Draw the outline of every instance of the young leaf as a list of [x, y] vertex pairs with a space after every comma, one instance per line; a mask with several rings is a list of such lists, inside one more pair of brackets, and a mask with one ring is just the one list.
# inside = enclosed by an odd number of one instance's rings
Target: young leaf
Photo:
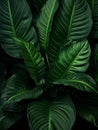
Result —
[[79, 72], [85, 72], [87, 69], [89, 64], [90, 52], [91, 52], [90, 47], [88, 43], [88, 41], [81, 41], [83, 42], [79, 42], [71, 44], [69, 47], [64, 48], [60, 51], [58, 59], [56, 60], [50, 69], [48, 73], [48, 81], [50, 82], [55, 81], [59, 79], [64, 78], [68, 73]]
[[36, 130], [40, 129], [41, 130], [71, 130], [72, 127], [74, 123], [76, 114], [74, 105], [70, 98], [66, 97], [67, 98], [61, 99], [62, 98], [57, 99], [52, 102], [52, 101], [45, 100], [39, 101], [35, 101], [29, 105], [27, 113], [28, 114], [28, 118], [30, 129], [32, 130], [36, 129]]
[[[6, 84], [6, 86], [1, 96], [1, 98], [4, 108], [10, 109], [14, 109], [13, 106], [18, 106], [18, 102], [23, 101], [25, 99], [34, 99], [38, 97], [42, 94], [43, 90], [40, 88], [33, 88], [35, 89], [28, 87], [30, 86], [28, 78], [25, 73], [21, 73], [17, 74], [13, 74], [8, 80]], [[19, 102], [20, 107], [20, 109], [22, 105]], [[26, 105], [26, 102], [25, 103]]]
[[58, 8], [59, 2], [58, 0], [47, 0], [47, 1], [43, 7], [40, 14], [39, 18], [37, 20], [37, 26], [39, 34], [40, 41], [42, 48], [46, 51], [48, 47], [49, 43], [50, 34], [52, 29], [52, 24], [54, 15]]
[[87, 0], [91, 8], [92, 13], [93, 17], [93, 28], [91, 34], [91, 35], [93, 38], [97, 38], [98, 40], [98, 0]]
[[86, 39], [91, 30], [92, 24], [92, 19], [90, 9], [86, 1], [87, 0], [61, 0], [60, 7], [58, 11], [55, 16], [51, 33], [51, 35], [49, 47], [49, 52], [48, 56], [49, 58], [50, 64], [52, 64], [58, 55], [59, 49], [62, 44], [66, 44], [66, 41], [69, 40], [80, 41], [78, 40]]
[[67, 86], [71, 86], [79, 90], [90, 92], [93, 92], [98, 93], [97, 86], [95, 82], [89, 75], [81, 73], [74, 73], [72, 74], [73, 73], [69, 74], [62, 79], [60, 79], [56, 81], [52, 82], [55, 84], [62, 84]]
[[15, 45], [15, 40], [14, 42], [13, 37], [19, 38], [23, 39], [28, 42], [32, 41], [32, 40], [36, 42], [36, 33], [34, 27], [32, 25], [32, 14], [30, 10], [30, 6], [29, 8], [27, 1], [26, 3], [26, 0], [0, 0], [0, 41], [1, 45], [5, 51], [5, 52], [11, 56], [16, 58], [20, 58], [21, 57], [20, 52], [20, 48], [16, 43]]

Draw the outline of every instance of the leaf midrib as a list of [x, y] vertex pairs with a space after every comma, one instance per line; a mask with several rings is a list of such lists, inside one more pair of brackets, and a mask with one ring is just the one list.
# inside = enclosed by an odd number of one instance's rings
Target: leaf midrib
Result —
[[14, 24], [12, 16], [11, 8], [10, 4], [10, 0], [8, 0], [8, 8], [10, 21], [11, 22], [11, 26], [14, 37], [16, 37], [16, 34]]
[[76, 59], [82, 51], [84, 49], [85, 43], [83, 46], [78, 53], [78, 55], [77, 53], [70, 64], [69, 64], [64, 73], [61, 77], [63, 78], [70, 69], [70, 68]]
[[73, 19], [75, 10], [75, 2], [77, 1], [75, 1], [72, 8], [72, 11], [69, 24], [68, 29], [67, 40], [69, 40], [71, 30], [72, 26]]
[[[23, 89], [20, 91], [21, 90], [17, 91], [20, 93], [17, 93], [13, 96], [8, 99], [5, 103], [5, 104], [10, 102], [12, 100], [13, 102], [13, 98], [15, 100], [18, 96], [22, 95], [31, 91], [32, 90], [27, 90]], [[16, 99], [16, 101], [17, 101], [17, 100]]]
[[46, 21], [48, 21], [45, 33], [45, 38], [44, 45], [47, 45], [45, 47], [47, 50], [48, 45], [50, 32], [49, 31], [51, 23], [52, 22], [51, 19], [54, 8], [57, 1], [58, 0], [54, 0], [54, 3], [51, 5], [53, 5], [49, 16], [49, 20]]

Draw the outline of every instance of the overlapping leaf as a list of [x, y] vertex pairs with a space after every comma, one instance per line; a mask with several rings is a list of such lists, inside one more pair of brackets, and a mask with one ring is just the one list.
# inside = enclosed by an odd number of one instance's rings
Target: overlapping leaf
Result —
[[[34, 88], [34, 89], [31, 87], [30, 86], [28, 76], [27, 78], [26, 73], [20, 73], [18, 74], [13, 74], [8, 80], [6, 84], [6, 86], [1, 96], [1, 98], [4, 108], [6, 108], [8, 111], [8, 109], [12, 111], [16, 110], [17, 111], [21, 111], [22, 108], [23, 110], [26, 106], [27, 102], [20, 102], [26, 99], [34, 99], [40, 96], [42, 93], [43, 92], [41, 88]], [[16, 109], [15, 107], [16, 105]], [[21, 103], [18, 103], [19, 102]]]
[[57, 10], [59, 3], [59, 1], [57, 0], [47, 0], [47, 1], [43, 7], [40, 14], [39, 18], [37, 20], [37, 26], [39, 34], [40, 41], [42, 48], [46, 51], [48, 47], [49, 43], [50, 34], [52, 29], [53, 18], [55, 13]]
[[94, 80], [95, 79], [92, 79], [89, 75], [81, 73], [74, 73], [72, 74], [73, 73], [69, 74], [62, 79], [60, 79], [54, 82], [54, 84], [61, 84], [66, 86], [70, 86], [75, 88], [79, 90], [90, 92], [98, 93], [97, 86]]
[[63, 48], [60, 53], [58, 58], [54, 63], [50, 69], [48, 73], [48, 81], [50, 82], [55, 81], [59, 79], [64, 78], [67, 74], [75, 72], [85, 72], [87, 70], [89, 63], [90, 54], [91, 50], [90, 52], [90, 47], [87, 41], [81, 41], [83, 42], [73, 43], [68, 47]]
[[50, 64], [53, 63], [58, 54], [60, 46], [62, 46], [62, 44], [66, 44], [66, 40], [74, 40], [78, 41], [82, 39], [86, 39], [91, 30], [92, 25], [92, 21], [90, 9], [86, 1], [84, 0], [61, 0], [60, 7], [58, 11], [55, 16], [52, 29], [50, 41], [49, 50], [49, 58]]
[[[5, 111], [1, 108], [0, 109], [0, 128], [1, 130], [5, 130], [12, 126], [14, 124], [21, 118], [22, 118], [23, 114], [24, 113], [12, 113]], [[0, 106], [1, 106], [1, 105], [0, 104]]]
[[32, 79], [35, 81], [36, 85], [40, 85], [45, 83], [45, 78], [44, 80], [45, 76], [45, 74], [46, 70], [45, 72], [46, 67], [45, 64], [44, 59], [38, 49], [36, 49], [33, 43], [32, 41], [32, 43], [28, 43], [23, 41], [19, 39], [16, 39], [15, 37], [15, 39], [21, 47], [23, 57], [28, 70]]
[[60, 99], [62, 98], [57, 99], [52, 102], [47, 100], [37, 101], [34, 102], [29, 105], [28, 110], [28, 117], [29, 125], [31, 130], [37, 129], [38, 130], [38, 129], [43, 130], [71, 130], [72, 127], [74, 123], [75, 119], [75, 109], [73, 104], [71, 100], [67, 97], [68, 98]]
[[8, 54], [13, 57], [19, 58], [20, 56], [21, 58], [20, 52], [20, 48], [15, 42], [13, 39], [13, 37], [17, 37], [29, 42], [33, 40], [34, 41], [36, 42], [36, 33], [34, 27], [32, 25], [32, 14], [30, 10], [30, 6], [29, 8], [27, 1], [26, 3], [26, 0], [0, 0], [0, 42], [2, 46], [6, 52]]

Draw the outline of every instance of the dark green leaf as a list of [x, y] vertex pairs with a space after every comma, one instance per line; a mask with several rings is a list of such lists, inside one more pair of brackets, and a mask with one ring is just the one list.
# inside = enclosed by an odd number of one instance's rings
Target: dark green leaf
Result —
[[67, 98], [61, 99], [62, 98], [57, 99], [52, 102], [47, 100], [36, 101], [30, 104], [28, 108], [28, 119], [30, 127], [31, 130], [36, 130], [34, 129], [39, 130], [37, 129], [44, 130], [71, 130], [72, 127], [74, 123], [75, 119], [76, 112], [75, 114], [75, 108], [73, 103], [70, 98], [66, 97]]
[[17, 42], [13, 40], [13, 37], [24, 39], [24, 40], [29, 42], [33, 40], [34, 41], [36, 42], [36, 33], [34, 27], [32, 25], [32, 14], [29, 7], [27, 2], [25, 1], [27, 0], [0, 0], [0, 42], [2, 46], [6, 52], [8, 54], [13, 57], [19, 58], [21, 57], [20, 52], [20, 47], [14, 42]]
[[93, 17], [93, 28], [91, 34], [91, 35], [93, 38], [97, 38], [98, 40], [98, 0], [87, 0], [90, 5]]
[[66, 40], [73, 40], [77, 41], [82, 40], [87, 38], [91, 30], [92, 24], [92, 19], [90, 9], [86, 1], [87, 0], [61, 0], [60, 7], [58, 11], [55, 16], [52, 29], [50, 41], [49, 50], [49, 58], [50, 64], [52, 64], [58, 55], [59, 49], [62, 44], [66, 44]]
[[51, 82], [52, 82], [65, 77], [68, 73], [79, 72], [85, 72], [87, 70], [89, 63], [90, 54], [91, 50], [90, 52], [90, 47], [87, 41], [83, 41], [81, 42], [73, 43], [68, 47], [66, 47], [62, 49], [61, 50], [58, 58], [54, 63], [50, 69], [48, 75], [48, 81]]
[[69, 74], [62, 79], [60, 79], [54, 82], [54, 84], [62, 84], [67, 86], [71, 86], [79, 90], [91, 92], [95, 92], [98, 93], [97, 86], [95, 82], [89, 75], [81, 73], [74, 73], [72, 74], [73, 73]]
[[39, 85], [44, 84], [45, 80], [44, 82], [45, 72], [45, 64], [44, 59], [39, 51], [39, 50], [36, 49], [32, 41], [32, 43], [27, 43], [18, 39], [15, 40], [20, 44], [22, 50], [22, 54], [26, 65], [32, 79], [35, 81], [36, 85]]
[[[24, 106], [24, 104], [27, 104], [27, 102], [21, 102], [22, 101], [26, 99], [34, 99], [38, 97], [42, 94], [43, 90], [41, 88], [35, 88], [34, 89], [32, 87], [31, 88], [29, 83], [28, 77], [26, 76], [26, 73], [13, 74], [8, 80], [6, 84], [6, 86], [2, 94], [1, 99], [2, 99], [3, 104], [4, 108], [9, 109], [9, 110], [12, 109], [12, 110], [15, 110], [15, 108], [13, 106], [17, 106], [16, 109], [17, 109], [17, 107], [18, 107], [18, 109], [20, 109], [20, 110], [17, 111], [21, 111], [21, 109], [24, 109], [25, 107], [24, 108], [22, 107], [22, 104]], [[19, 104], [18, 102], [20, 102]], [[18, 106], [19, 105], [19, 106]], [[26, 105], [25, 105], [26, 106]]]
[[76, 106], [77, 110], [77, 114], [88, 121], [92, 123], [96, 126], [98, 127], [98, 94], [94, 95], [96, 94], [87, 94], [87, 92], [84, 96], [82, 93], [82, 96], [78, 96], [78, 98]]
[[49, 43], [50, 34], [52, 29], [52, 24], [54, 15], [58, 8], [59, 2], [58, 0], [47, 0], [47, 1], [43, 7], [40, 14], [39, 18], [37, 20], [37, 26], [39, 34], [40, 41], [42, 48], [46, 51], [48, 47]]
[[0, 110], [0, 130], [5, 130], [9, 128], [10, 127], [20, 119], [23, 115], [22, 113], [13, 113], [5, 111], [1, 109]]

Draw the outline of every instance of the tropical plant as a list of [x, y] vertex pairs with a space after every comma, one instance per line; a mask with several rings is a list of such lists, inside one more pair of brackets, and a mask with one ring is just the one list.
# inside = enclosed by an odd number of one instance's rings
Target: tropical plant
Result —
[[6, 130], [20, 119], [27, 112], [27, 117], [30, 130], [71, 130], [78, 115], [87, 120], [94, 123], [96, 126], [98, 123], [98, 113], [97, 108], [98, 92], [97, 88], [98, 82], [98, 47], [97, 43], [98, 25], [98, 1], [88, 0], [26, 0], [0, 0], [0, 130]]

